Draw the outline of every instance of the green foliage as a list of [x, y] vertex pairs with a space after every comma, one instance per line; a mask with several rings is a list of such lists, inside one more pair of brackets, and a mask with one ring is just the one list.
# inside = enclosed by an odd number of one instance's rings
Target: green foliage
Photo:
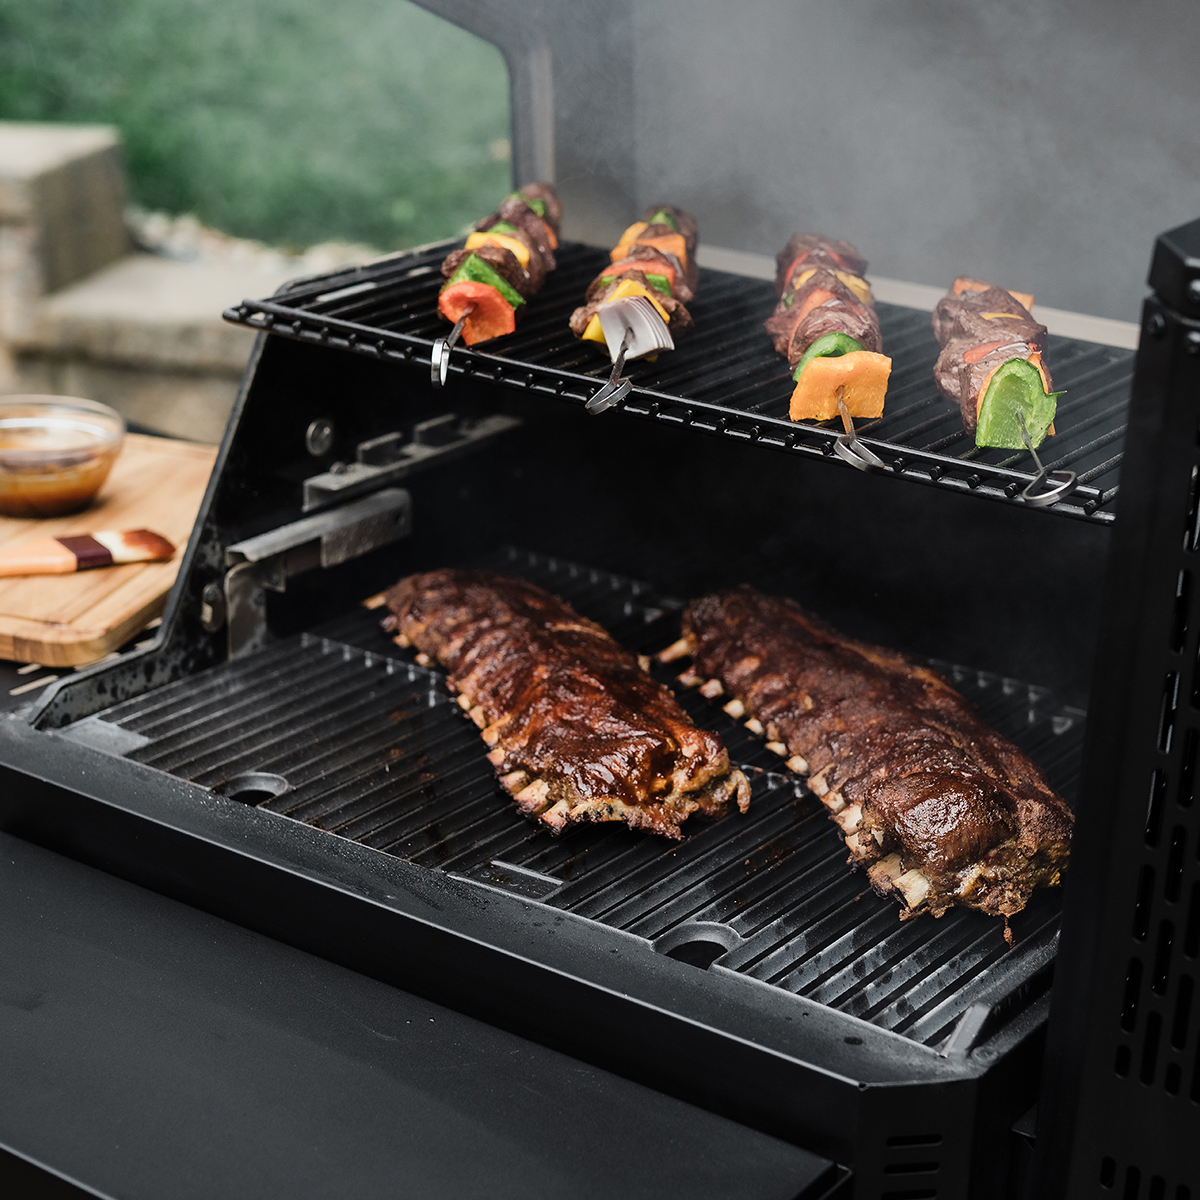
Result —
[[498, 49], [402, 0], [0, 0], [0, 118], [115, 124], [125, 137], [133, 200], [149, 209], [195, 214], [203, 222], [234, 235], [297, 247], [329, 239], [359, 240], [388, 249], [448, 236], [493, 209], [510, 185], [509, 162], [498, 156], [508, 134], [507, 72]]

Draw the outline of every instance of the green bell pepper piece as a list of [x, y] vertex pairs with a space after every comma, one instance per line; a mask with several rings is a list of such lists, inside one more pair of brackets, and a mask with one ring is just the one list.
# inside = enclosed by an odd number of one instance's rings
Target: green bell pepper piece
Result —
[[445, 286], [464, 281], [478, 282], [494, 287], [513, 308], [525, 303], [524, 298], [497, 272], [485, 261], [473, 253], [466, 257]]
[[530, 208], [541, 218], [545, 219], [546, 205], [544, 200], [540, 198], [529, 198], [520, 191], [516, 191], [509, 194], [505, 199], [517, 199], [522, 201]]
[[498, 222], [483, 232], [489, 232], [509, 234], [516, 234], [520, 231], [516, 227], [506, 222]]
[[1025, 426], [1034, 447], [1041, 445], [1055, 416], [1057, 399], [1061, 392], [1046, 393], [1041, 375], [1035, 366], [1024, 359], [1011, 359], [1001, 365], [992, 377], [979, 410], [976, 437], [976, 446], [1019, 450], [1024, 449], [1018, 413], [1024, 420]]
[[812, 359], [819, 357], [837, 357], [865, 349], [860, 342], [846, 334], [838, 332], [834, 332], [822, 336], [811, 344], [798, 362], [793, 374], [793, 379], [798, 381], [803, 370]]
[[659, 209], [652, 215], [647, 223], [648, 225], [663, 224], [668, 226], [676, 232], [680, 231], [676, 220], [670, 213], [663, 209]]

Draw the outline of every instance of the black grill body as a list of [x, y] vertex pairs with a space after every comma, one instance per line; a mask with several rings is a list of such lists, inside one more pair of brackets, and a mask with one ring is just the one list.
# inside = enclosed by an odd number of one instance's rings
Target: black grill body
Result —
[[[638, 385], [625, 410], [588, 418], [582, 404], [606, 365], [564, 328], [596, 253], [575, 246], [511, 344], [455, 354], [446, 390], [428, 383], [438, 251], [300, 285], [232, 315], [271, 328], [260, 336], [163, 624], [152, 645], [64, 681], [36, 707], [0, 722], [0, 827], [799, 1143], [852, 1167], [857, 1197], [1004, 1197], [1022, 1144], [1009, 1130], [1035, 1104], [1063, 898], [1044, 892], [1014, 922], [1010, 948], [998, 923], [968, 912], [905, 922], [844, 865], [844, 850], [816, 804], [743, 729], [694, 693], [682, 698], [700, 722], [720, 730], [754, 779], [750, 814], [696, 827], [676, 846], [600, 825], [555, 838], [520, 818], [491, 776], [476, 732], [432, 673], [389, 642], [362, 601], [406, 573], [439, 565], [484, 563], [542, 582], [643, 654], [671, 642], [684, 599], [738, 581], [795, 596], [846, 631], [936, 660], [990, 720], [1031, 753], [1079, 810], [1113, 803], [1081, 760], [1088, 689], [1099, 636], [1116, 482], [1124, 433], [1128, 354], [1078, 342], [1051, 345], [1080, 404], [1061, 436], [1075, 470], [1095, 472], [1068, 504], [1034, 511], [1014, 499], [1029, 469], [971, 454], [926, 380], [935, 353], [923, 313], [886, 309], [883, 336], [895, 339], [904, 395], [875, 444], [900, 465], [870, 476], [826, 454], [834, 433], [781, 420], [786, 373], [755, 329], [772, 307], [765, 285], [709, 271], [701, 286], [723, 331], [633, 371]], [[1177, 564], [1138, 601], [1173, 611]], [[389, 532], [373, 508], [346, 533], [338, 515], [395, 496]], [[1120, 513], [1144, 505], [1144, 482], [1121, 492]], [[1085, 840], [1075, 871], [1106, 870]], [[1182, 405], [1174, 379], [1148, 405]]]
[[1200, 1193], [1200, 1034], [1195, 993], [1200, 955], [1200, 825], [1196, 804], [1197, 755], [1200, 750], [1200, 613], [1194, 588], [1200, 528], [1200, 220], [1159, 237], [1152, 263], [1130, 418], [1131, 436], [1101, 626], [1102, 645], [1112, 650], [1098, 657], [1090, 714], [1080, 818], [1077, 826], [1039, 1129], [1038, 1197], [1144, 1196], [1185, 1200]]

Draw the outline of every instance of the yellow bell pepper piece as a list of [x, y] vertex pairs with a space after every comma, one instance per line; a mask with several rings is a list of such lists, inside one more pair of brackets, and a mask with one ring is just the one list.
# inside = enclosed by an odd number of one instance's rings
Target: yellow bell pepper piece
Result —
[[466, 238], [465, 249], [472, 250], [487, 245], [495, 245], [510, 250], [519, 261], [523, 267], [528, 268], [530, 259], [530, 250], [520, 239], [506, 234], [487, 231], [472, 233]]
[[869, 303], [871, 299], [871, 292], [869, 286], [864, 279], [851, 273], [842, 271], [835, 271], [836, 276], [856, 297], [859, 301], [865, 304]]

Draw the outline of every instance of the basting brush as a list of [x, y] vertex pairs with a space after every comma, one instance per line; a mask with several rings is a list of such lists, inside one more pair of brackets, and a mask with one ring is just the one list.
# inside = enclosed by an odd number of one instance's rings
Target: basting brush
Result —
[[67, 536], [37, 538], [7, 549], [0, 550], [0, 576], [60, 574], [113, 565], [168, 560], [175, 554], [175, 546], [159, 534], [144, 530], [108, 531]]

